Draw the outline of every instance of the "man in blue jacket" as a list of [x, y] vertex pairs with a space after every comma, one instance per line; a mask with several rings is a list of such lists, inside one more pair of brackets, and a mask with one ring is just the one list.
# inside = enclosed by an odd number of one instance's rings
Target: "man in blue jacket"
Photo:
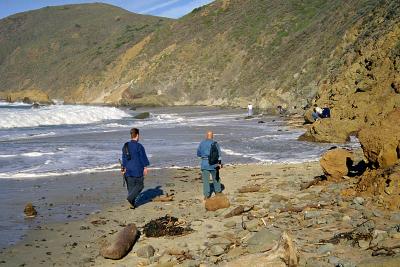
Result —
[[130, 129], [131, 141], [125, 143], [122, 149], [122, 165], [121, 170], [127, 183], [128, 195], [127, 199], [133, 209], [136, 207], [135, 203], [136, 199], [144, 187], [144, 177], [148, 172], [147, 168], [150, 164], [145, 151], [143, 145], [139, 143], [139, 129], [135, 128]]
[[[221, 164], [209, 165], [209, 158], [211, 146], [215, 141], [213, 139], [213, 131], [208, 131], [206, 135], [206, 139], [201, 142], [197, 150], [197, 156], [201, 158], [201, 168], [203, 184], [203, 192], [205, 199], [209, 198], [212, 194], [209, 181], [210, 174], [211, 174], [213, 182], [214, 189], [216, 194], [221, 193], [221, 185], [220, 180], [217, 174], [218, 169], [221, 167]], [[218, 151], [219, 158], [219, 162], [221, 162], [221, 150], [217, 142], [216, 144]]]

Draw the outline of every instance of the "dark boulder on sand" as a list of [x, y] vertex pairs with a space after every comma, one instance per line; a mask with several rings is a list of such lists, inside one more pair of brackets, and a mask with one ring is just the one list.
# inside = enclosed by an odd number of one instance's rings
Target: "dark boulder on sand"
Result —
[[100, 251], [101, 256], [108, 259], [118, 260], [122, 258], [127, 255], [134, 245], [138, 237], [139, 233], [135, 224], [129, 224], [119, 232], [111, 243], [112, 244], [107, 244], [103, 246]]
[[24, 209], [25, 216], [31, 218], [36, 216], [37, 214], [37, 212], [32, 203], [27, 203]]

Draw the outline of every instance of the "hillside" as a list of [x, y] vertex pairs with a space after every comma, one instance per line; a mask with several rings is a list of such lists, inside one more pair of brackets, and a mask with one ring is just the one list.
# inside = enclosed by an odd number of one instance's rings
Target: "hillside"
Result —
[[302, 107], [307, 105], [309, 100], [314, 97], [318, 89], [319, 81], [327, 75], [332, 53], [341, 42], [347, 30], [355, 25], [377, 5], [377, 1], [355, 0], [350, 1], [340, 0], [333, 1], [313, 0], [302, 1], [296, 0], [286, 1], [272, 0], [268, 1], [258, 0], [221, 0], [195, 10], [169, 27], [156, 32], [145, 45], [142, 52], [131, 61], [123, 80], [130, 83], [129, 89], [125, 91], [124, 101], [136, 104], [195, 104], [245, 106], [249, 101], [262, 108], [274, 108], [278, 105], [293, 107]]
[[[173, 105], [196, 104], [231, 106], [246, 106], [249, 101], [257, 107], [273, 111], [279, 104], [294, 112], [302, 112], [314, 102], [321, 105], [342, 102], [337, 93], [333, 102], [326, 92], [349, 71], [350, 61], [357, 58], [356, 54], [348, 61], [348, 53], [372, 40], [384, 38], [398, 23], [399, 8], [395, 1], [357, 0], [287, 0], [218, 0], [210, 4], [196, 9], [179, 20], [169, 20], [137, 15], [106, 5], [78, 5], [50, 8], [19, 14], [0, 21], [0, 50], [0, 91], [33, 88], [43, 89], [53, 98], [61, 98], [74, 103], [102, 103], [132, 105]], [[51, 18], [53, 33], [43, 30], [47, 24], [43, 18]], [[371, 21], [376, 21], [375, 16], [381, 16], [385, 22], [375, 28]], [[390, 48], [379, 46], [372, 48], [386, 55]], [[59, 18], [63, 15], [74, 20], [67, 23]], [[337, 90], [341, 90], [341, 84], [337, 84]], [[359, 96], [370, 95], [369, 91]], [[105, 14], [99, 17], [99, 10]], [[389, 11], [392, 15], [386, 16]]]
[[134, 14], [119, 8], [104, 4], [82, 4], [53, 7], [48, 7], [33, 11], [16, 14], [0, 20], [0, 91], [13, 91], [21, 89], [37, 89], [45, 91], [53, 98], [70, 98], [79, 95], [83, 100], [93, 93], [84, 90], [88, 87], [95, 87], [103, 81], [103, 72], [122, 54], [130, 47], [161, 26], [169, 22], [169, 19]]

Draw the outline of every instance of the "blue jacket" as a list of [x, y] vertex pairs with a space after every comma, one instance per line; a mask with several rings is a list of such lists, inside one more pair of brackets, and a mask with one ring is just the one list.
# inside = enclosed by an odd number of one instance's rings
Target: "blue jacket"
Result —
[[[201, 157], [201, 170], [215, 170], [217, 166], [217, 164], [215, 165], [209, 165], [208, 158], [211, 148], [211, 144], [216, 141], [209, 139], [205, 139], [200, 143], [198, 148], [197, 151], [197, 156], [200, 157]], [[221, 160], [221, 152], [218, 142], [217, 145], [216, 144], [219, 154], [219, 160]]]
[[138, 143], [137, 141], [131, 140], [132, 141], [128, 142], [128, 147], [131, 159], [129, 160], [128, 161], [128, 156], [126, 152], [124, 150], [124, 146], [122, 149], [122, 165], [126, 170], [125, 176], [128, 177], [142, 177], [144, 168], [150, 165], [149, 161], [146, 154], [145, 150], [142, 144]]

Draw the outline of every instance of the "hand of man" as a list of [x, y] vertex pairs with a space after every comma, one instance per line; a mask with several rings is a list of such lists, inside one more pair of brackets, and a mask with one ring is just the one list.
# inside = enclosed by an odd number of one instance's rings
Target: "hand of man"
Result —
[[145, 166], [143, 173], [144, 173], [144, 176], [147, 176], [148, 172], [148, 170]]
[[126, 173], [126, 169], [122, 167], [121, 168], [121, 173], [124, 175]]

